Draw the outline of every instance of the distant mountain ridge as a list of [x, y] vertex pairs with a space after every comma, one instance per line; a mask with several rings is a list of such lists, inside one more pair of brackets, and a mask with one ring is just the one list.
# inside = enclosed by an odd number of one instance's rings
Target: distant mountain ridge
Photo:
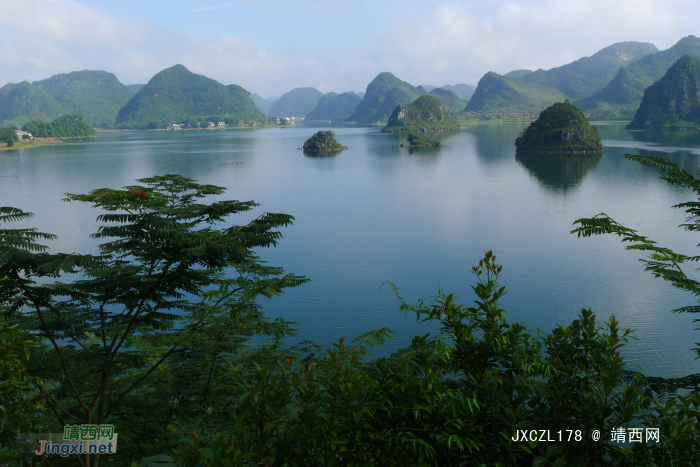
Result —
[[271, 102], [263, 98], [259, 95], [254, 93], [252, 96], [253, 101], [257, 107], [260, 111], [267, 115], [269, 111], [272, 106]]
[[444, 85], [441, 89], [450, 91], [458, 97], [466, 101], [470, 100], [476, 89], [476, 86], [462, 83], [454, 85]]
[[460, 98], [450, 91], [442, 88], [434, 88], [428, 94], [436, 97], [442, 106], [452, 114], [455, 114], [463, 111], [467, 107], [468, 102]]
[[632, 122], [628, 125], [628, 129], [692, 128], [697, 129], [700, 125], [700, 60], [690, 55], [684, 55], [670, 68], [663, 77], [645, 90], [643, 99]]
[[194, 125], [199, 120], [223, 121], [230, 125], [237, 125], [241, 120], [248, 124], [269, 122], [269, 118], [256, 107], [250, 93], [238, 85], [226, 86], [212, 79], [191, 72], [182, 65], [176, 65], [158, 73], [140, 90], [128, 102], [119, 112], [116, 119], [116, 127], [141, 129], [158, 128], [166, 128], [169, 124], [189, 122]]
[[489, 72], [481, 78], [474, 94], [465, 108], [465, 112], [484, 113], [497, 113], [529, 115], [538, 114], [543, 110], [556, 102], [562, 102], [566, 100], [566, 96], [554, 88], [537, 86], [518, 79], [511, 79], [503, 77], [493, 72]]
[[318, 102], [317, 106], [305, 116], [305, 120], [320, 120], [343, 121], [352, 115], [362, 99], [354, 93], [348, 92], [337, 94], [332, 92], [324, 95]]
[[411, 103], [419, 97], [428, 93], [421, 86], [415, 87], [406, 82], [399, 79], [389, 72], [383, 72], [373, 79], [367, 87], [365, 95], [353, 114], [346, 120], [349, 122], [366, 123], [387, 121], [394, 110], [398, 105]]
[[520, 69], [518, 70], [514, 70], [502, 75], [502, 76], [506, 78], [517, 79], [521, 78], [524, 76], [534, 72], [531, 70], [524, 69]]
[[131, 84], [126, 86], [135, 93], [139, 91], [141, 88], [145, 86], [145, 84]]
[[522, 75], [519, 79], [530, 84], [547, 87], [553, 87], [568, 97], [577, 98], [588, 96], [604, 88], [616, 74], [621, 67], [625, 67], [637, 61], [650, 54], [659, 52], [654, 44], [629, 41], [613, 44], [600, 50], [589, 57], [583, 57], [568, 64], [547, 70], [540, 69], [533, 72]]
[[700, 38], [691, 35], [684, 38], [668, 49], [644, 57], [619, 70], [615, 76], [604, 88], [590, 96], [578, 100], [574, 103], [585, 112], [589, 113], [589, 118], [598, 120], [615, 119], [631, 119], [634, 115], [642, 100], [645, 89], [660, 79], [674, 63], [684, 55], [691, 55], [700, 59]]
[[67, 113], [81, 115], [92, 125], [98, 127], [109, 127], [114, 124], [118, 111], [135, 95], [129, 88], [120, 82], [114, 74], [104, 71], [85, 70], [62, 74], [58, 74], [46, 79], [32, 83], [45, 91], [55, 99]]
[[277, 100], [273, 104], [267, 114], [277, 117], [304, 117], [315, 108], [319, 101], [323, 97], [323, 93], [312, 87], [307, 87], [303, 88], [296, 88], [284, 94]]

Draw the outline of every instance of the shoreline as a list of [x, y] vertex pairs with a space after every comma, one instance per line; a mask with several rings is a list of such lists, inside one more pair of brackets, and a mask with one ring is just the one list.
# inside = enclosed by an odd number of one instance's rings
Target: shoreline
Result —
[[11, 147], [3, 146], [5, 147], [0, 147], [0, 151], [9, 151], [23, 149], [28, 149], [33, 148], [62, 143], [63, 141], [57, 138], [35, 138], [34, 140], [28, 143], [16, 142], [15, 146]]

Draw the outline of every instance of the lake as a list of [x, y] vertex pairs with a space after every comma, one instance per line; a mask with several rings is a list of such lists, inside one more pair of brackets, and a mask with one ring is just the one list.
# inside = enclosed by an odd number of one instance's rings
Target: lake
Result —
[[295, 321], [300, 335], [289, 343], [309, 338], [326, 346], [339, 336], [351, 338], [372, 329], [390, 327], [397, 337], [376, 353], [380, 356], [408, 343], [411, 336], [437, 329], [399, 312], [399, 304], [385, 281], [394, 282], [408, 300], [435, 295], [438, 285], [465, 303], [473, 302], [471, 267], [491, 248], [504, 268], [500, 279], [510, 292], [501, 300], [510, 320], [545, 330], [572, 321], [582, 308], [592, 308], [600, 319], [615, 314], [622, 329], [633, 328], [638, 339], [623, 351], [629, 363], [650, 376], [677, 377], [700, 371], [692, 349], [700, 337], [691, 315], [677, 315], [671, 309], [695, 303], [692, 297], [645, 273], [638, 253], [625, 251], [618, 237], [579, 238], [569, 233], [575, 220], [604, 212], [620, 222], [682, 253], [693, 254], [698, 237], [675, 227], [684, 221], [684, 212], [670, 209], [671, 205], [692, 199], [692, 193], [659, 180], [655, 171], [621, 158], [626, 153], [666, 156], [694, 174], [700, 165], [700, 133], [627, 132], [621, 125], [598, 125], [607, 152], [601, 156], [562, 156], [516, 157], [513, 143], [523, 124], [471, 126], [455, 134], [439, 135], [442, 147], [413, 149], [399, 147], [405, 136], [380, 134], [378, 128], [334, 128], [339, 141], [350, 148], [334, 157], [310, 157], [297, 149], [317, 128], [299, 126], [281, 129], [213, 131], [100, 132], [97, 138], [0, 154], [2, 204], [36, 213], [34, 219], [21, 224], [59, 235], [50, 245], [53, 251], [96, 251], [96, 243], [87, 237], [96, 230], [98, 212], [85, 203], [62, 203], [64, 192], [81, 193], [100, 187], [118, 188], [155, 174], [175, 173], [228, 188], [225, 199], [254, 200], [262, 205], [255, 212], [232, 217], [232, 223], [243, 224], [266, 211], [287, 213], [296, 217], [276, 249], [259, 251], [265, 260], [290, 272], [309, 276], [311, 283], [262, 303], [267, 314]]

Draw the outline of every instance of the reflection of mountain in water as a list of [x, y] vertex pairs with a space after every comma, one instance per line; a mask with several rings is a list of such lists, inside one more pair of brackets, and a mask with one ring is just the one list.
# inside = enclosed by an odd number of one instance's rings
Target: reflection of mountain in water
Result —
[[516, 159], [532, 173], [540, 182], [545, 187], [552, 190], [565, 192], [573, 188], [579, 184], [590, 170], [594, 168], [602, 158], [602, 154], [588, 155], [555, 154], [523, 153], [516, 155]]
[[669, 159], [690, 173], [695, 174], [700, 170], [700, 131], [630, 131], [619, 125], [602, 125], [596, 127], [604, 140], [609, 140], [605, 145], [607, 150], [606, 161], [612, 164], [624, 164], [622, 157], [625, 154], [636, 154], [660, 157]]
[[487, 164], [498, 164], [510, 161], [515, 149], [514, 143], [516, 138], [520, 135], [525, 125], [522, 123], [506, 123], [502, 124], [482, 125], [473, 127], [471, 130], [476, 139], [476, 149], [479, 160]]
[[700, 147], [700, 132], [696, 131], [629, 131], [629, 133], [635, 141], [657, 144], [665, 146], [671, 146], [683, 148], [687, 148]]
[[320, 151], [302, 150], [303, 154], [307, 157], [316, 158], [329, 158], [334, 157], [340, 155], [343, 151], [339, 150], [335, 151]]

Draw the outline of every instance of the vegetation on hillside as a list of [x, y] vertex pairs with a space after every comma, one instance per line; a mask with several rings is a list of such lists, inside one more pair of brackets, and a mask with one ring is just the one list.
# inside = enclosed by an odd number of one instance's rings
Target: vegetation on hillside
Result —
[[519, 69], [503, 74], [502, 76], [506, 78], [517, 79], [521, 78], [526, 75], [534, 72], [531, 70], [523, 69]]
[[15, 142], [19, 141], [19, 139], [13, 128], [5, 127], [0, 127], [0, 143], [5, 143], [9, 147], [13, 147]]
[[0, 88], [0, 124], [7, 126], [13, 124], [17, 126], [21, 126], [25, 123], [32, 120], [45, 121], [51, 121], [61, 115], [67, 113], [65, 109], [50, 95], [46, 91], [31, 83], [25, 81], [17, 84], [11, 83]]
[[690, 55], [684, 55], [673, 65], [661, 79], [646, 89], [642, 102], [632, 122], [628, 125], [628, 129], [661, 128], [692, 128], [697, 129], [700, 125], [700, 60]]
[[218, 122], [223, 121], [230, 126], [237, 126], [242, 122], [248, 124], [269, 122], [269, 118], [256, 107], [249, 93], [237, 85], [224, 86], [216, 81], [191, 72], [181, 65], [177, 65], [160, 72], [153, 77], [146, 86], [139, 90], [117, 114], [116, 128], [145, 129], [165, 128], [171, 123], [189, 123], [195, 126], [198, 121], [205, 120]]
[[87, 71], [87, 70], [55, 75], [43, 80], [32, 83], [45, 91], [55, 99], [67, 113], [81, 115], [93, 126], [103, 128], [111, 127], [115, 122], [117, 114], [135, 93], [120, 82], [114, 74], [103, 71]]
[[542, 110], [556, 102], [563, 102], [567, 98], [560, 92], [553, 88], [532, 85], [521, 80], [505, 78], [493, 72], [489, 72], [481, 78], [473, 95], [464, 111], [465, 114], [488, 115], [496, 114], [521, 116], [526, 115], [538, 115]]
[[459, 124], [441, 104], [439, 100], [433, 95], [426, 95], [420, 97], [410, 104], [402, 105], [397, 106], [393, 113], [392, 113], [386, 126], [382, 131], [386, 133], [399, 132], [430, 131], [455, 131], [459, 130]]
[[457, 96], [452, 92], [448, 90], [440, 88], [435, 88], [428, 93], [437, 98], [441, 105], [451, 113], [456, 114], [463, 111], [466, 107], [468, 103], [467, 101], [462, 99]]
[[22, 128], [22, 130], [30, 133], [36, 137], [69, 138], [72, 137], [82, 137], [95, 136], [97, 131], [80, 115], [65, 115], [56, 119], [50, 123], [35, 121], [26, 123]]
[[564, 103], [556, 103], [544, 110], [535, 121], [528, 126], [515, 141], [517, 151], [528, 152], [552, 152], [599, 153], [604, 151], [602, 143], [595, 127], [590, 124], [581, 110], [572, 105], [567, 99]]
[[569, 64], [547, 70], [540, 69], [531, 73], [527, 73], [519, 78], [524, 81], [535, 85], [553, 87], [565, 95], [572, 98], [579, 98], [589, 96], [605, 87], [614, 77], [619, 69], [637, 61], [650, 54], [658, 52], [657, 48], [652, 43], [630, 42], [621, 42], [606, 47], [589, 57], [583, 57]]
[[315, 108], [319, 101], [324, 95], [315, 88], [309, 87], [304, 88], [296, 88], [282, 95], [279, 99], [275, 100], [268, 112], [269, 115], [281, 117], [304, 117]]
[[613, 79], [601, 90], [591, 96], [577, 100], [575, 104], [585, 112], [591, 119], [600, 120], [631, 120], [642, 101], [645, 89], [661, 78], [674, 63], [684, 55], [691, 55], [700, 59], [700, 38], [691, 35], [684, 38], [668, 49], [647, 56], [619, 70]]
[[367, 87], [365, 95], [353, 114], [346, 120], [349, 122], [366, 123], [379, 122], [386, 122], [389, 118], [396, 107], [403, 104], [409, 104], [421, 96], [427, 94], [422, 87], [415, 87], [397, 78], [392, 74], [387, 72], [383, 72], [373, 79]]
[[315, 108], [306, 115], [305, 120], [320, 120], [343, 121], [352, 115], [362, 99], [354, 93], [348, 92], [338, 94], [330, 92], [324, 95], [318, 102]]
[[335, 133], [329, 130], [325, 131], [320, 131], [316, 133], [311, 137], [305, 141], [302, 147], [304, 151], [339, 151], [347, 148], [337, 141]]

